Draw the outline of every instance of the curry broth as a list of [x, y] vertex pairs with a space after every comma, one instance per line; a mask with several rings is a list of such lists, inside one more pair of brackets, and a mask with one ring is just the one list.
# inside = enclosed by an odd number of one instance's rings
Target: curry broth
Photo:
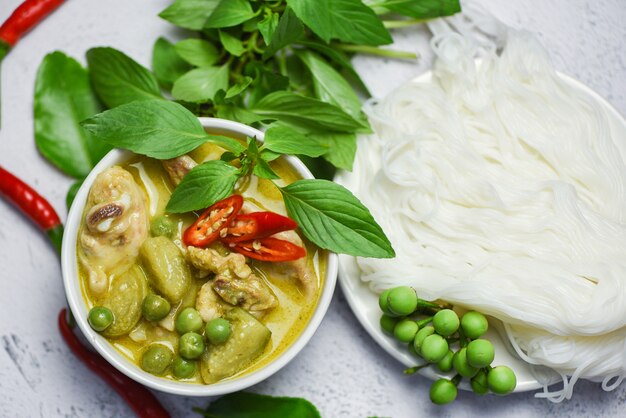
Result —
[[[267, 283], [276, 296], [279, 304], [259, 320], [272, 332], [270, 343], [265, 347], [264, 353], [250, 365], [225, 380], [231, 379], [259, 369], [271, 362], [287, 349], [301, 333], [310, 319], [319, 298], [326, 268], [326, 252], [318, 248], [302, 237], [307, 249], [307, 256], [312, 263], [317, 277], [317, 290], [307, 298], [302, 292], [297, 281], [269, 275], [263, 270], [262, 263], [249, 259], [249, 264], [255, 273]], [[164, 214], [166, 206], [173, 189], [167, 174], [159, 161], [143, 156], [135, 156], [120, 166], [130, 172], [145, 194], [150, 221]], [[108, 338], [112, 345], [127, 358], [139, 366], [143, 352], [149, 344], [158, 343], [168, 346], [174, 353], [178, 352], [178, 334], [174, 331], [169, 331], [146, 320], [142, 317], [136, 327], [127, 335], [116, 338]], [[286, 214], [280, 191], [271, 181], [252, 176], [238, 184], [235, 192], [243, 195], [248, 200], [265, 210]], [[289, 184], [299, 179], [299, 175], [280, 157], [269, 165], [281, 178], [275, 181], [279, 186]], [[170, 214], [169, 216], [178, 227], [173, 240], [176, 245], [184, 249], [181, 239], [182, 232], [193, 223], [199, 214]], [[214, 145], [206, 144], [188, 154], [198, 163], [219, 158], [224, 150]], [[85, 269], [79, 264], [79, 270], [82, 292], [89, 309], [103, 301], [91, 294]], [[193, 296], [195, 305], [195, 294], [207, 279], [194, 279], [194, 283], [188, 292], [194, 292]], [[187, 379], [175, 379], [192, 383], [203, 383], [198, 366], [194, 377]], [[137, 342], [128, 335], [134, 334], [144, 334], [147, 338], [142, 342]], [[167, 372], [163, 377], [174, 379], [169, 367]], [[176, 310], [179, 305], [172, 307], [172, 311]]]

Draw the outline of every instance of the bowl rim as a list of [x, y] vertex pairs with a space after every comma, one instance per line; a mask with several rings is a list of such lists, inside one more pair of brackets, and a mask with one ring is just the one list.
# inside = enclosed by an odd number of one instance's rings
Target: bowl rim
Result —
[[[103, 157], [86, 178], [77, 193], [67, 218], [62, 246], [61, 258], [63, 283], [68, 304], [81, 331], [85, 338], [96, 350], [106, 360], [118, 370], [135, 381], [156, 390], [177, 395], [194, 396], [216, 396], [243, 390], [268, 378], [289, 363], [305, 346], [318, 328], [330, 305], [337, 280], [338, 258], [335, 253], [329, 252], [324, 283], [314, 311], [305, 327], [293, 343], [277, 357], [263, 367], [241, 376], [208, 385], [180, 382], [155, 376], [144, 371], [125, 357], [104, 337], [93, 330], [87, 322], [87, 306], [83, 298], [78, 277], [78, 264], [76, 250], [78, 232], [82, 219], [82, 214], [89, 190], [97, 175], [105, 169], [123, 161], [134, 154], [129, 151], [114, 149]], [[198, 119], [205, 129], [225, 131], [232, 134], [253, 137], [263, 142], [264, 133], [259, 130], [238, 122], [216, 118], [200, 117]], [[297, 157], [285, 156], [286, 161], [305, 179], [314, 177], [304, 164]]]

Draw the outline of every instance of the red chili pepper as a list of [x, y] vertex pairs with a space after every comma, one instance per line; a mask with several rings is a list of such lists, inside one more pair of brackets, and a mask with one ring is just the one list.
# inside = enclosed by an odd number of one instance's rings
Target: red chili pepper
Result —
[[124, 399], [139, 418], [169, 418], [170, 414], [166, 411], [155, 396], [145, 387], [126, 376], [112, 366], [99, 355], [85, 347], [74, 333], [66, 318], [67, 310], [63, 308], [58, 315], [58, 327], [63, 338], [70, 350], [90, 369], [104, 380]]
[[241, 209], [243, 205], [243, 197], [240, 195], [233, 195], [216, 203], [207, 209], [190, 227], [186, 229], [183, 235], [183, 241], [187, 246], [206, 247], [220, 237], [220, 232], [230, 225]]
[[253, 212], [253, 213], [237, 215], [231, 225], [228, 227], [226, 235], [221, 240], [227, 243], [234, 243], [248, 241], [269, 236], [284, 231], [297, 229], [298, 224], [292, 219], [273, 212]]
[[40, 227], [46, 233], [59, 253], [61, 248], [63, 229], [60, 219], [56, 212], [49, 202], [29, 186], [18, 178], [1, 167], [0, 168], [0, 196], [4, 196], [7, 200], [11, 202], [16, 206], [28, 217]]
[[228, 246], [235, 251], [248, 257], [262, 261], [279, 262], [292, 261], [306, 256], [306, 250], [288, 241], [270, 237], [255, 240], [231, 244]]
[[62, 4], [66, 0], [27, 0], [22, 3], [0, 27], [0, 42], [3, 42], [11, 47], [14, 46], [21, 37], [41, 21], [49, 14]]

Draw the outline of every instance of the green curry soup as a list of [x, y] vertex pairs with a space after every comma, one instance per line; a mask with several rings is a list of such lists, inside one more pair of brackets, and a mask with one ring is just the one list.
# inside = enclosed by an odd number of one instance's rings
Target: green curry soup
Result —
[[[77, 248], [82, 293], [91, 311], [89, 321], [120, 352], [139, 367], [156, 375], [189, 383], [208, 384], [248, 373], [266, 365], [287, 349], [301, 333], [311, 317], [323, 284], [327, 254], [292, 231], [292, 237], [306, 248], [306, 258], [291, 262], [267, 262], [250, 259], [229, 251], [228, 245], [213, 242], [207, 250], [184, 246], [181, 236], [200, 214], [165, 214], [165, 208], [177, 181], [161, 161], [136, 155], [128, 161], [101, 174], [92, 186], [83, 217]], [[238, 184], [235, 190], [253, 210], [286, 213], [280, 192], [270, 181], [251, 176]], [[207, 143], [189, 154], [193, 164], [219, 158], [223, 150]], [[299, 179], [298, 174], [281, 158], [270, 164], [280, 178], [276, 184], [288, 184]], [[231, 327], [220, 343], [206, 333], [224, 332], [219, 324]], [[221, 317], [211, 331], [205, 331], [206, 323]], [[208, 253], [217, 267], [205, 269]], [[98, 309], [113, 313], [112, 320], [104, 315]]]

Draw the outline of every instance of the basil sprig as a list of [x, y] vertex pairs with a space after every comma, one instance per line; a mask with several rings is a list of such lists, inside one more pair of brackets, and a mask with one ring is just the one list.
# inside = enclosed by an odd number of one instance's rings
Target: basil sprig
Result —
[[[279, 124], [271, 128], [268, 142], [259, 146], [255, 138], [250, 138], [246, 148], [234, 140], [225, 137], [208, 135], [193, 114], [181, 105], [163, 100], [134, 101], [97, 115], [85, 121], [83, 125], [92, 135], [114, 146], [159, 159], [169, 159], [189, 152], [205, 142], [217, 143], [228, 151], [227, 158], [206, 162], [195, 167], [186, 175], [174, 191], [167, 206], [167, 212], [180, 213], [203, 209], [232, 194], [239, 179], [252, 174], [271, 180], [279, 178], [263, 155], [265, 151], [275, 155], [298, 153], [312, 157], [326, 151], [322, 145], [299, 147], [302, 137], [297, 132]], [[300, 228], [306, 237], [320, 247], [335, 252], [367, 257], [387, 258], [395, 255], [389, 241], [370, 213], [353, 194], [342, 186], [325, 180], [300, 180], [280, 189], [289, 215], [299, 223]], [[238, 168], [230, 163], [238, 159]]]

